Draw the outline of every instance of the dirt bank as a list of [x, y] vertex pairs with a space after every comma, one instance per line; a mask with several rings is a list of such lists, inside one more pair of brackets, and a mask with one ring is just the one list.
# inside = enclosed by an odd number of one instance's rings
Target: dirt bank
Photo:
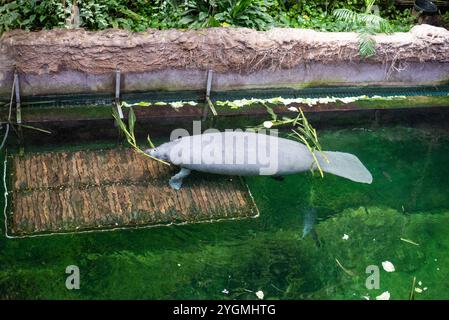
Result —
[[[202, 30], [163, 30], [152, 30], [142, 33], [133, 33], [122, 30], [107, 30], [99, 32], [89, 32], [82, 30], [57, 30], [34, 32], [14, 31], [4, 34], [0, 41], [0, 45], [6, 50], [9, 62], [5, 65], [14, 64], [20, 71], [29, 74], [46, 74], [69, 70], [92, 74], [102, 74], [112, 72], [117, 66], [126, 72], [143, 72], [170, 69], [213, 70], [220, 73], [231, 72], [245, 74], [263, 70], [291, 69], [297, 66], [315, 62], [323, 63], [348, 62], [356, 62], [362, 60], [358, 54], [358, 42], [356, 33], [336, 33], [318, 32], [310, 30], [276, 28], [266, 32], [261, 32], [243, 28], [213, 28]], [[449, 63], [449, 31], [427, 25], [421, 25], [413, 28], [410, 32], [376, 36], [377, 46], [377, 55], [365, 61], [369, 63], [432, 62]]]
[[4, 101], [9, 95], [15, 66], [19, 72], [22, 95], [69, 94], [74, 93], [111, 93], [114, 89], [114, 71], [118, 66], [122, 73], [122, 92], [173, 90], [205, 90], [207, 69], [215, 71], [211, 89], [216, 91], [252, 88], [290, 87], [295, 88], [320, 85], [431, 85], [449, 82], [449, 31], [427, 25], [413, 27], [411, 32], [376, 36], [377, 54], [365, 60], [358, 55], [358, 35], [354, 33], [331, 33], [297, 29], [273, 29], [265, 33], [243, 28], [216, 28], [201, 30], [149, 30], [143, 33], [133, 33], [122, 30], [107, 30], [99, 32], [60, 29], [51, 31], [29, 32], [18, 30], [6, 33], [0, 39], [0, 96]]

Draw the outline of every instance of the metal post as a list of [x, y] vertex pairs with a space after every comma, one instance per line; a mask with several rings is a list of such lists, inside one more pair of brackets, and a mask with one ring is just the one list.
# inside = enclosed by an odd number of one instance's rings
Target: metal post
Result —
[[213, 72], [212, 70], [208, 70], [207, 82], [206, 93], [206, 98], [209, 98], [210, 96], [211, 87], [212, 83], [212, 78]]
[[16, 123], [20, 125], [22, 123], [21, 106], [20, 93], [19, 80], [17, 72], [15, 72], [14, 75], [15, 96], [16, 100]]
[[21, 102], [20, 95], [19, 77], [17, 71], [15, 71], [14, 74], [14, 84], [16, 103], [16, 115], [17, 131], [19, 146], [19, 155], [22, 156], [24, 155], [23, 138], [23, 133], [21, 124], [22, 124]]
[[122, 119], [124, 118], [122, 109], [120, 103], [120, 84], [121, 74], [119, 69], [117, 67], [115, 75], [115, 103], [120, 119]]
[[207, 77], [206, 96], [206, 103], [203, 110], [203, 121], [207, 120], [208, 114], [208, 112], [209, 108], [212, 112], [213, 116], [217, 116], [217, 113], [213, 104], [211, 100], [210, 99], [210, 94], [212, 82], [213, 72], [214, 71], [210, 70], [209, 69]]
[[[117, 66], [115, 73], [115, 93], [114, 104], [120, 119], [124, 119], [123, 111], [121, 107], [120, 100], [120, 85], [121, 75], [120, 70]], [[118, 131], [117, 142], [120, 146], [123, 142], [123, 133], [119, 127], [119, 126], [116, 119], [113, 124], [118, 128]]]

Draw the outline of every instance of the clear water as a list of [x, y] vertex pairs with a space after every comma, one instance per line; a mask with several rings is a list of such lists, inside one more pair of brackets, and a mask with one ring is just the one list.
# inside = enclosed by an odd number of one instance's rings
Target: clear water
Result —
[[[355, 153], [373, 174], [374, 180], [372, 185], [359, 184], [330, 175], [322, 179], [309, 173], [289, 176], [282, 182], [265, 177], [254, 177], [246, 179], [262, 214], [256, 219], [205, 224], [27, 239], [6, 240], [3, 234], [0, 239], [0, 298], [95, 299], [99, 298], [138, 299], [255, 299], [255, 291], [262, 290], [266, 299], [362, 299], [366, 296], [372, 299], [388, 290], [392, 299], [409, 299], [413, 278], [423, 293], [415, 293], [414, 299], [449, 299], [449, 131], [439, 128], [382, 127], [366, 129], [321, 130], [319, 134], [324, 149]], [[81, 289], [69, 291], [65, 286], [67, 265], [78, 265], [81, 273]], [[318, 216], [315, 227], [317, 239], [310, 234], [301, 240], [305, 211], [315, 208]], [[369, 264], [380, 267], [380, 289], [366, 289], [365, 282], [368, 275], [364, 272]], [[387, 273], [381, 266], [382, 261], [391, 261], [397, 271]], [[411, 240], [419, 245], [410, 244], [400, 238]], [[344, 234], [349, 235], [347, 240], [342, 239]]]

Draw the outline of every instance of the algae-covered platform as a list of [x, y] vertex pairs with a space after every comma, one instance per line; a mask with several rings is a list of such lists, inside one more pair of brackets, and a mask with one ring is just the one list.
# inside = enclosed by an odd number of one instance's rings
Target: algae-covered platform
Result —
[[14, 154], [8, 158], [9, 180], [9, 196], [8, 219], [9, 233], [15, 235], [94, 230], [127, 227], [139, 227], [180, 223], [189, 223], [251, 217], [258, 216], [257, 208], [243, 179], [236, 177], [196, 174], [188, 178], [180, 191], [172, 190], [168, 184], [168, 178], [176, 172], [178, 168], [164, 165], [140, 155], [129, 149], [119, 148], [117, 149], [69, 152], [29, 153], [22, 156]]

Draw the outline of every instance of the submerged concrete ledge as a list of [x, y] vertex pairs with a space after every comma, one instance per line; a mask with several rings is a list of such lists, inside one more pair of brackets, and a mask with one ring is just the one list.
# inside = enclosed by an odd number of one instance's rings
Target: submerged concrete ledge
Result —
[[49, 31], [29, 32], [18, 30], [6, 33], [0, 39], [0, 96], [7, 96], [11, 86], [14, 67], [20, 72], [22, 95], [113, 92], [114, 83], [113, 73], [118, 67], [122, 73], [122, 90], [127, 92], [155, 90], [197, 90], [205, 87], [207, 70], [213, 70], [215, 74], [212, 86], [215, 91], [252, 88], [289, 87], [298, 88], [317, 85], [412, 85], [445, 83], [449, 81], [449, 30], [425, 25], [414, 26], [410, 32], [376, 36], [376, 56], [365, 59], [358, 55], [358, 39], [356, 33], [333, 33], [299, 29], [277, 28], [264, 32], [241, 28], [215, 28], [200, 30], [151, 30], [141, 33], [134, 33], [113, 29], [97, 32], [58, 29]]
[[224, 176], [194, 175], [180, 191], [174, 191], [168, 184], [169, 178], [176, 172], [176, 168], [166, 166], [142, 156], [129, 149], [119, 148], [115, 149], [68, 152], [31, 153], [21, 156], [17, 154], [10, 157], [10, 181], [8, 226], [9, 236], [24, 236], [32, 234], [41, 234], [106, 230], [121, 228], [139, 228], [163, 225], [197, 223], [250, 218], [254, 218], [259, 215], [257, 207], [243, 179]]

